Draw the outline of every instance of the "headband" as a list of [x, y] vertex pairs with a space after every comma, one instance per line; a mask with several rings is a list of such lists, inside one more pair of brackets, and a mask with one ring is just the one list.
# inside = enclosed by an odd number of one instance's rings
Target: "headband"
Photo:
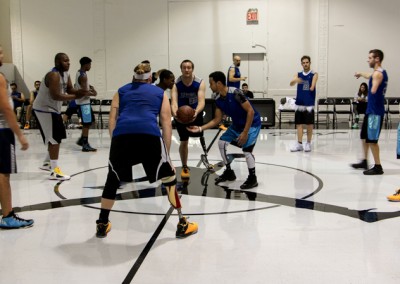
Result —
[[151, 74], [151, 72], [146, 72], [148, 73], [140, 74], [134, 73], [134, 75], [135, 79], [142, 80], [146, 80], [150, 78]]

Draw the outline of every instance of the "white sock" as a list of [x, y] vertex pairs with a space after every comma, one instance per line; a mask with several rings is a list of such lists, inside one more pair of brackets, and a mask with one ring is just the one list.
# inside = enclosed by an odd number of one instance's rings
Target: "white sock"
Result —
[[44, 161], [44, 163], [51, 161], [50, 160], [49, 152], [47, 150], [46, 155]]
[[50, 160], [51, 168], [52, 172], [58, 165], [58, 160]]

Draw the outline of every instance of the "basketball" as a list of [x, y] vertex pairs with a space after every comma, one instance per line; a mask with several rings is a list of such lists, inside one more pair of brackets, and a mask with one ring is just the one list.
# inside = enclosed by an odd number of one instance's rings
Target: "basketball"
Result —
[[187, 124], [193, 121], [194, 120], [193, 117], [195, 113], [195, 110], [191, 107], [187, 105], [186, 105], [179, 107], [177, 111], [177, 121], [183, 124]]

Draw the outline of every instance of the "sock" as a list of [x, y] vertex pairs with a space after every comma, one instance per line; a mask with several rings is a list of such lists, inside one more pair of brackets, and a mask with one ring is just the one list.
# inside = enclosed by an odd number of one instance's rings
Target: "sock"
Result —
[[6, 216], [2, 216], [6, 218], [14, 216], [14, 210], [11, 210], [9, 214]]
[[248, 169], [249, 171], [249, 175], [251, 176], [255, 176], [256, 171], [255, 170], [255, 166], [254, 168], [250, 168]]
[[82, 135], [81, 140], [83, 144], [83, 145], [88, 144], [88, 137], [83, 137]]
[[102, 208], [100, 212], [99, 219], [101, 223], [106, 224], [109, 222], [109, 218], [110, 210], [106, 209], [104, 209]]
[[49, 162], [50, 160], [49, 152], [47, 150], [45, 158], [43, 163]]
[[58, 168], [58, 160], [50, 160], [51, 170], [54, 170], [57, 166]]
[[226, 167], [226, 169], [230, 171], [231, 169], [230, 164], [227, 164]]

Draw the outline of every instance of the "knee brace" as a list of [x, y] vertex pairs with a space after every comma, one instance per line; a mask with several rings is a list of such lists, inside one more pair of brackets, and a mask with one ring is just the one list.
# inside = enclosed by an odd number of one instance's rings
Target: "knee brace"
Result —
[[165, 187], [166, 187], [168, 198], [170, 203], [175, 209], [179, 209], [182, 207], [180, 201], [180, 197], [179, 199], [178, 193], [176, 189], [176, 178], [174, 174], [173, 176], [167, 177], [162, 179], [162, 182]]

